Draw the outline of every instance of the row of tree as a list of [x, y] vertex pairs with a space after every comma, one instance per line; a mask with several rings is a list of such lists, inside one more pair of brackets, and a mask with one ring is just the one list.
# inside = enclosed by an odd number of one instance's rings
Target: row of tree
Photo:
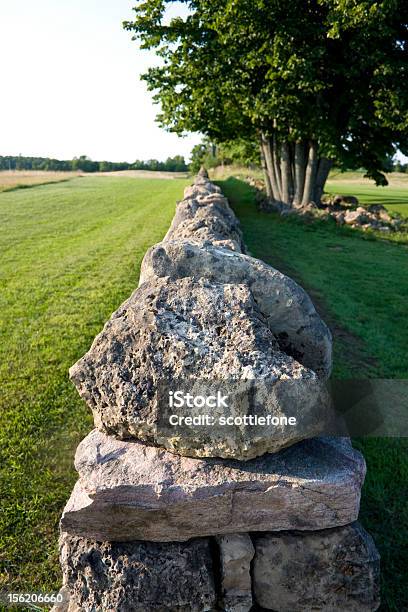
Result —
[[399, 150], [408, 155], [408, 5], [405, 0], [216, 0], [183, 0], [189, 9], [185, 17], [168, 18], [168, 9], [174, 0], [140, 0], [135, 8], [135, 21], [124, 22], [124, 27], [133, 33], [142, 48], [156, 51], [162, 61], [143, 76], [161, 109], [158, 119], [162, 126], [177, 133], [200, 132], [216, 143], [226, 143], [237, 140], [257, 144], [264, 171], [269, 195], [276, 200], [295, 205], [319, 200], [331, 167], [363, 169], [378, 184], [386, 184], [386, 162]]
[[59, 160], [50, 158], [18, 156], [0, 156], [0, 170], [31, 170], [56, 171], [107, 172], [123, 170], [147, 170], [177, 172], [184, 172], [188, 170], [188, 167], [183, 156], [168, 157], [166, 161], [162, 162], [155, 159], [144, 161], [137, 160], [133, 163], [123, 162], [93, 161], [88, 157], [84, 155], [70, 160]]
[[[249, 168], [259, 168], [261, 165], [261, 160], [259, 148], [254, 141], [236, 141], [218, 144], [205, 137], [201, 143], [193, 147], [191, 154], [190, 170], [195, 174], [202, 165], [208, 168], [214, 168], [220, 166], [236, 165]], [[384, 159], [383, 166], [384, 173], [408, 173], [408, 163], [405, 163], [396, 157], [389, 155]], [[343, 167], [335, 170], [351, 170], [354, 168], [347, 168]], [[357, 170], [364, 172], [364, 167]]]

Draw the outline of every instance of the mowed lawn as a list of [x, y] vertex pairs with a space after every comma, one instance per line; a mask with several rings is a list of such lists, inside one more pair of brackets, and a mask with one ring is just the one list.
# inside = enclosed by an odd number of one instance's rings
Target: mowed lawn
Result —
[[326, 186], [326, 191], [330, 193], [334, 193], [357, 196], [361, 204], [365, 205], [370, 204], [381, 204], [387, 207], [391, 212], [398, 213], [405, 217], [408, 217], [408, 174], [398, 174], [392, 173], [388, 175], [389, 185], [385, 187], [377, 187], [373, 182], [363, 178], [361, 174], [353, 173], [347, 173], [341, 174], [333, 172]]
[[[326, 193], [335, 194], [352, 195], [357, 196], [362, 205], [375, 204], [381, 204], [387, 207], [390, 211], [399, 213], [408, 219], [408, 173], [390, 173], [386, 175], [389, 183], [386, 187], [377, 187], [372, 180], [364, 179], [364, 172], [352, 172], [354, 171], [341, 172], [335, 169], [331, 173], [325, 187]], [[225, 180], [232, 176], [245, 180], [245, 178], [250, 176], [254, 178], [263, 180], [263, 174], [261, 170], [251, 169], [240, 166], [225, 166], [216, 168], [211, 170], [211, 176], [216, 180]]]
[[[156, 180], [103, 177], [83, 177], [66, 182], [0, 194], [0, 443], [1, 447], [0, 484], [0, 552], [1, 574], [0, 591], [56, 591], [60, 585], [56, 538], [60, 513], [76, 479], [72, 458], [77, 443], [92, 428], [91, 416], [67, 377], [68, 368], [84, 353], [112, 311], [131, 293], [137, 283], [140, 262], [147, 248], [162, 238], [173, 217], [176, 199], [180, 199], [187, 180]], [[408, 245], [365, 239], [361, 234], [319, 222], [310, 224], [256, 212], [252, 191], [246, 184], [232, 179], [221, 183], [240, 217], [246, 240], [252, 254], [291, 274], [309, 290], [335, 332], [335, 377], [407, 377]], [[408, 609], [406, 585], [408, 561], [406, 549], [408, 457], [404, 440], [368, 440], [357, 442], [363, 448], [369, 468], [362, 503], [362, 521], [375, 537], [383, 558], [383, 610], [398, 611]]]
[[[408, 378], [408, 245], [373, 239], [367, 240], [361, 233], [326, 222], [306, 223], [299, 219], [257, 212], [254, 202], [254, 191], [244, 182], [232, 178], [219, 183], [240, 218], [246, 244], [253, 255], [291, 275], [310, 292], [319, 310], [334, 332], [334, 378]], [[361, 521], [374, 537], [382, 557], [382, 610], [396, 612], [408, 609], [408, 549], [407, 545], [408, 523], [408, 439], [385, 439], [371, 438], [354, 442], [365, 454], [368, 471], [363, 493], [361, 509]]]
[[136, 287], [141, 259], [148, 247], [162, 238], [174, 214], [176, 200], [181, 199], [186, 180], [169, 180], [87, 177], [51, 185], [46, 185], [0, 194], [0, 558], [1, 568], [0, 591], [56, 591], [61, 584], [57, 554], [58, 520], [76, 478], [73, 463], [74, 448], [92, 426], [90, 415], [68, 378], [68, 368], [86, 351], [108, 317]]

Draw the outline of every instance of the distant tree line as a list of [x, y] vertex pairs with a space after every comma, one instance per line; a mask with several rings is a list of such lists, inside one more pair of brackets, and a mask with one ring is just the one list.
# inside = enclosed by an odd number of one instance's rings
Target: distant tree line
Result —
[[68, 160], [60, 160], [51, 158], [20, 156], [0, 156], [0, 170], [32, 170], [55, 171], [107, 172], [123, 170], [144, 170], [178, 172], [184, 172], [188, 170], [188, 167], [183, 156], [168, 157], [166, 161], [162, 162], [155, 159], [151, 159], [146, 161], [137, 160], [133, 163], [123, 162], [95, 161], [84, 155]]
[[395, 172], [408, 173], [408, 163], [402, 163], [402, 162], [398, 160], [399, 161], [394, 162], [392, 171]]

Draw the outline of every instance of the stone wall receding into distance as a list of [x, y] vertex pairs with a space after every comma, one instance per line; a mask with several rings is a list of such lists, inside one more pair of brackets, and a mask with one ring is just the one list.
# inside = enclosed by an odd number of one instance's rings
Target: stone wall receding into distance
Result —
[[[332, 336], [303, 289], [289, 277], [247, 254], [238, 220], [225, 197], [202, 169], [179, 203], [170, 228], [163, 241], [148, 250], [143, 260], [139, 286], [111, 317], [86, 354], [70, 369], [70, 377], [94, 415], [95, 428], [79, 445], [74, 462], [79, 478], [61, 518], [60, 557], [63, 574], [62, 602], [54, 607], [58, 611], [182, 612], [272, 610], [276, 612], [326, 611], [372, 611], [379, 607], [379, 557], [373, 541], [357, 521], [365, 467], [364, 459], [347, 438], [322, 437], [330, 401], [326, 383], [331, 371]], [[227, 400], [209, 404], [214, 390], [223, 391]], [[170, 399], [182, 388], [184, 400], [176, 408]]]

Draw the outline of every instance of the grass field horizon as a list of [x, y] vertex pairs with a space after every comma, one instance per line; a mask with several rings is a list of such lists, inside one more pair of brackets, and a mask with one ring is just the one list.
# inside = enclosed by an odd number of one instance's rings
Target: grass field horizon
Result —
[[[91, 415], [68, 379], [68, 369], [87, 349], [112, 312], [127, 298], [137, 285], [140, 263], [147, 248], [164, 237], [187, 179], [166, 180], [87, 176], [65, 182], [0, 193], [0, 248], [2, 255], [0, 274], [0, 384], [3, 392], [0, 398], [0, 495], [4, 501], [0, 521], [0, 590], [56, 592], [61, 578], [57, 555], [58, 520], [76, 479], [73, 463], [74, 448], [92, 427]], [[322, 222], [305, 224], [301, 220], [256, 212], [253, 189], [235, 178], [219, 182], [239, 217], [250, 253], [296, 278], [309, 292], [334, 332], [335, 377], [408, 377], [406, 309], [408, 295], [407, 246], [374, 239], [366, 241], [361, 234]], [[404, 528], [408, 523], [405, 485], [408, 475], [406, 447], [402, 441], [359, 441], [369, 467], [362, 502], [362, 522], [377, 540], [383, 559], [383, 610], [395, 612], [408, 608], [405, 584], [408, 561], [404, 546]]]
[[[382, 204], [392, 211], [408, 218], [408, 173], [391, 173], [386, 175], [390, 185], [383, 187], [377, 187], [372, 181], [363, 177], [364, 172], [355, 172], [351, 171], [342, 173], [336, 170], [331, 173], [325, 189], [326, 193], [340, 193], [344, 195], [352, 195], [357, 196], [362, 205], [377, 203]], [[99, 172], [88, 174], [77, 172], [27, 171], [4, 171], [0, 172], [0, 192], [8, 191], [68, 180], [81, 177], [92, 178], [102, 177], [112, 178], [139, 179], [144, 178], [172, 180], [187, 179], [189, 174], [185, 172], [171, 172], [136, 170], [129, 170], [109, 172]], [[261, 178], [262, 174], [260, 170], [253, 171], [237, 166], [227, 166], [211, 169], [211, 175], [216, 179], [222, 179], [232, 175], [241, 178], [249, 175]]]
[[54, 183], [69, 181], [75, 178], [86, 177], [91, 178], [100, 177], [119, 178], [170, 179], [185, 179], [190, 175], [186, 172], [174, 172], [162, 171], [140, 170], [129, 170], [109, 172], [96, 172], [87, 174], [80, 171], [67, 171], [23, 170], [0, 170], [0, 193]]

